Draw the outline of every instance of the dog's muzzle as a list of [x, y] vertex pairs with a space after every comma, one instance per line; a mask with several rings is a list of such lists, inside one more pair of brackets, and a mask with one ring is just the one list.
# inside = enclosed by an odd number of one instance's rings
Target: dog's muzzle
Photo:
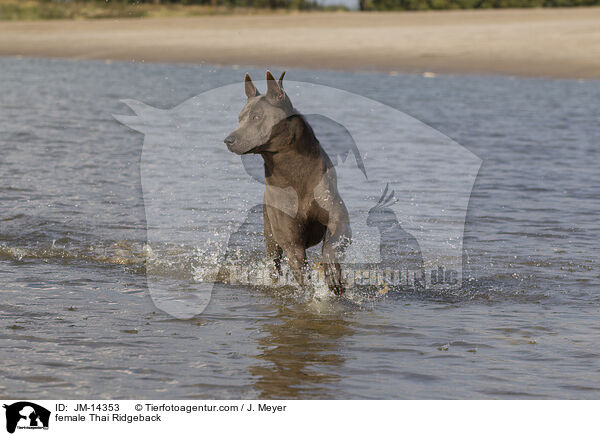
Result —
[[224, 142], [230, 150], [234, 143], [235, 143], [236, 139], [234, 135], [228, 135], [224, 140]]

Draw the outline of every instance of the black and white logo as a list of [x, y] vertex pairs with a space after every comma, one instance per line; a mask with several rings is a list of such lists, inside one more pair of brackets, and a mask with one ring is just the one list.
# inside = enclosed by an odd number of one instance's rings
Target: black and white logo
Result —
[[31, 402], [22, 401], [7, 405], [2, 405], [6, 410], [6, 429], [10, 434], [14, 433], [16, 429], [48, 429], [50, 416], [51, 412], [43, 407]]

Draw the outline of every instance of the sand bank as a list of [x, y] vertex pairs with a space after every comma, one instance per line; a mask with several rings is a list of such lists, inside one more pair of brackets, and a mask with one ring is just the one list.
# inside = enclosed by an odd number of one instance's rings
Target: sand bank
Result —
[[293, 67], [353, 70], [375, 70], [385, 72], [483, 73], [574, 78], [600, 78], [600, 8], [574, 8], [568, 9], [485, 10], [382, 13], [306, 13], [259, 15], [231, 15], [182, 18], [70, 21], [0, 22], [0, 56], [31, 56], [142, 61], [184, 62], [231, 65], [254, 65], [262, 67]]

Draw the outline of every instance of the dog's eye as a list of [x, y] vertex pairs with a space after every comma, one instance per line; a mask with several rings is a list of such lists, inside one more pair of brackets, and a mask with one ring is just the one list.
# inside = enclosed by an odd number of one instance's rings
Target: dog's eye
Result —
[[254, 115], [253, 115], [252, 119], [255, 120], [256, 120], [260, 119], [260, 115], [256, 115], [258, 114]]

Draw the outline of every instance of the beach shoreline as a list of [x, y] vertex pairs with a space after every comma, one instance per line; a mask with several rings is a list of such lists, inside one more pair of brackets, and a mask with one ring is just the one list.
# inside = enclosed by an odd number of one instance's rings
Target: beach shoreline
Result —
[[386, 73], [491, 74], [555, 78], [596, 79], [600, 77], [600, 8], [552, 8], [368, 13], [346, 12], [321, 12], [253, 15], [232, 15], [168, 18], [3, 22], [0, 27], [0, 56], [48, 57], [146, 62], [180, 62], [204, 64], [362, 71], [376, 71]]

